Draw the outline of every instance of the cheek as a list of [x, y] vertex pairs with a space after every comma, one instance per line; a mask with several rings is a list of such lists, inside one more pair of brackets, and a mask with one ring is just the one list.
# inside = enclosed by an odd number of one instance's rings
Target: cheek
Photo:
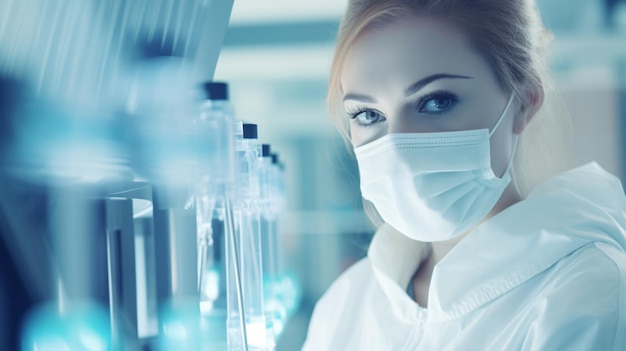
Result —
[[363, 128], [360, 128], [353, 125], [353, 123], [350, 123], [349, 126], [350, 140], [354, 148], [365, 144], [364, 140], [365, 136], [363, 132]]
[[356, 147], [364, 145], [377, 139], [388, 133], [385, 127], [381, 125], [379, 126], [362, 127], [356, 126], [351, 123], [350, 126], [350, 139], [353, 146]]

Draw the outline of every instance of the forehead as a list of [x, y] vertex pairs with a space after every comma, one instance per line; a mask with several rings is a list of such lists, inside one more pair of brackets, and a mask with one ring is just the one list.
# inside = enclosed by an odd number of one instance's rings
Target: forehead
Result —
[[365, 85], [371, 86], [372, 81], [382, 88], [386, 82], [395, 86], [402, 83], [408, 86], [416, 80], [433, 74], [444, 73], [463, 75], [475, 77], [492, 76], [491, 70], [485, 61], [472, 47], [464, 34], [454, 26], [438, 20], [422, 18], [407, 18], [366, 30], [358, 36], [347, 53], [341, 74], [341, 83], [344, 92], [354, 90]]

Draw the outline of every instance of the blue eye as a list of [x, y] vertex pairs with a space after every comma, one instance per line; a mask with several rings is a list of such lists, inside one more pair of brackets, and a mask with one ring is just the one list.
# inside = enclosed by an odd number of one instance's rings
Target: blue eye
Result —
[[350, 114], [353, 116], [350, 118], [356, 120], [358, 124], [362, 126], [366, 126], [374, 124], [385, 120], [384, 116], [380, 113], [374, 110], [362, 110], [364, 111], [357, 112]]
[[439, 114], [449, 110], [458, 102], [458, 98], [453, 94], [445, 92], [436, 92], [425, 97], [420, 101], [418, 110], [421, 113]]

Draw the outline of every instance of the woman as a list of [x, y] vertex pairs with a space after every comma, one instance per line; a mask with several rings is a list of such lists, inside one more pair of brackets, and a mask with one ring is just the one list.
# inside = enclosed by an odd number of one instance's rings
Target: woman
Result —
[[346, 271], [317, 303], [303, 350], [626, 350], [626, 203], [621, 183], [594, 163], [561, 173], [567, 149], [555, 147], [561, 131], [553, 116], [540, 116], [547, 84], [543, 63], [543, 30], [533, 3], [525, 0], [351, 0], [340, 29], [330, 82], [329, 102], [339, 126], [353, 146], [360, 170], [362, 197], [373, 205], [384, 222], [374, 236], [367, 257]]

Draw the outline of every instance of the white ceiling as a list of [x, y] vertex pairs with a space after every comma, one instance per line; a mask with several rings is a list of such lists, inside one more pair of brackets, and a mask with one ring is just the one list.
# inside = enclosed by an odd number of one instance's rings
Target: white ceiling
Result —
[[269, 46], [246, 48], [235, 48], [223, 49], [218, 60], [215, 76], [216, 81], [222, 79], [234, 80], [257, 80], [278, 81], [304, 79], [326, 79], [329, 71], [334, 46], [330, 45], [304, 45], [282, 46]]
[[346, 0], [235, 0], [234, 3], [231, 18], [231, 25], [270, 23], [283, 23], [329, 19], [339, 19], [345, 9], [347, 2]]

